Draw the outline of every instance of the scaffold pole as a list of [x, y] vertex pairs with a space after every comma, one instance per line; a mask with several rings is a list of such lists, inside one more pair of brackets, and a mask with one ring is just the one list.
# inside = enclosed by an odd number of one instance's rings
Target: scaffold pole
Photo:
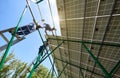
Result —
[[[72, 66], [77, 68], [81, 68], [82, 70], [86, 70], [86, 71], [91, 73], [93, 71], [90, 70], [77, 65], [69, 62], [67, 61], [62, 60], [58, 58], [55, 58], [55, 60], [59, 60], [60, 61], [68, 64]], [[105, 77], [104, 76], [98, 73], [94, 72], [93, 73], [97, 75], [101, 76]]]
[[90, 51], [88, 47], [87, 49], [87, 47], [83, 42], [82, 45], [89, 54], [93, 59], [103, 72], [106, 76], [108, 78], [112, 78], [110, 74], [108, 72], [104, 67], [98, 60], [91, 51], [91, 49]]
[[65, 65], [60, 73], [57, 78], [61, 78], [60, 77], [67, 66], [68, 64], [67, 62], [66, 65]]
[[40, 64], [50, 55], [60, 46], [62, 45], [64, 41], [63, 41], [59, 44], [58, 45], [58, 46], [54, 48], [51, 52], [47, 54], [47, 56], [42, 59], [36, 67]]
[[52, 40], [65, 41], [73, 42], [80, 43], [90, 44], [101, 45], [101, 44], [107, 46], [111, 46], [120, 47], [120, 44], [119, 43], [115, 43], [103, 42], [104, 43], [94, 41], [90, 41], [78, 40], [66, 39], [60, 39], [56, 38], [58, 39], [54, 38], [48, 38], [48, 40]]
[[0, 63], [0, 70], [1, 70], [4, 63], [6, 59], [8, 53], [10, 49], [14, 39], [15, 35], [17, 32], [19, 26], [24, 14], [25, 14], [26, 10], [27, 10], [27, 6], [26, 5], [21, 15], [16, 27], [14, 32], [9, 42], [5, 52]]
[[115, 72], [119, 69], [120, 65], [120, 60], [119, 60], [110, 72], [109, 75], [110, 73], [112, 77], [113, 76]]

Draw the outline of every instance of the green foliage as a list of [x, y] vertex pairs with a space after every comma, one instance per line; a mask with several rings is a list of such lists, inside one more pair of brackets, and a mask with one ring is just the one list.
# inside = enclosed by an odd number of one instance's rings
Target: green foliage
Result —
[[35, 71], [32, 77], [32, 78], [36, 78], [37, 75], [37, 78], [46, 78], [47, 77], [47, 73], [50, 71], [42, 65], [40, 65]]
[[[5, 63], [4, 63], [3, 67], [0, 71], [0, 78], [17, 78], [18, 75], [27, 67], [27, 63], [25, 63], [15, 58], [15, 55], [12, 53], [10, 53], [6, 59]], [[51, 78], [55, 78], [53, 74], [53, 77], [51, 76], [52, 74], [51, 72], [48, 76], [49, 70], [47, 68], [42, 65], [40, 65], [35, 71], [33, 75], [32, 74], [32, 78]], [[23, 73], [25, 74], [20, 77], [22, 78], [26, 78], [28, 73]], [[0, 59], [1, 61], [1, 56]]]
[[[0, 71], [0, 78], [11, 78], [9, 77], [13, 78], [17, 78], [15, 77], [22, 72], [20, 71], [24, 71], [23, 70], [26, 66], [27, 64], [20, 61], [21, 60], [16, 59], [14, 54], [12, 53], [10, 53], [6, 59], [5, 63], [4, 63], [3, 67]], [[0, 57], [0, 59], [1, 59], [1, 58]], [[26, 75], [26, 74], [25, 73], [25, 75]]]

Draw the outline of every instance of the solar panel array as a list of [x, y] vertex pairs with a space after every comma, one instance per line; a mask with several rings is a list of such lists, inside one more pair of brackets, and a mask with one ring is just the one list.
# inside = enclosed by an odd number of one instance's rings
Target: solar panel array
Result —
[[[71, 40], [76, 41], [74, 40], [81, 41], [95, 42], [100, 43], [102, 43], [98, 45], [94, 44], [88, 44], [84, 43], [87, 47], [102, 65], [109, 74], [118, 62], [118, 65], [116, 69], [111, 73], [111, 76], [113, 76], [113, 78], [120, 78], [120, 62], [119, 64], [120, 58], [120, 0], [57, 0], [57, 6], [60, 19], [60, 24], [62, 36], [59, 37], [49, 36], [49, 38], [62, 39]], [[78, 43], [69, 41], [65, 41], [53, 54], [53, 55], [57, 69], [60, 75], [61, 70], [62, 71], [63, 71], [60, 77], [61, 78], [81, 78], [84, 76], [84, 78], [105, 78], [106, 76], [99, 66], [91, 56], [81, 43]], [[52, 50], [62, 41], [54, 40], [50, 40], [51, 45], [51, 50]], [[104, 43], [108, 43], [112, 45], [113, 44], [118, 44], [118, 46], [109, 46], [102, 44]], [[81, 72], [82, 69], [82, 74]]]

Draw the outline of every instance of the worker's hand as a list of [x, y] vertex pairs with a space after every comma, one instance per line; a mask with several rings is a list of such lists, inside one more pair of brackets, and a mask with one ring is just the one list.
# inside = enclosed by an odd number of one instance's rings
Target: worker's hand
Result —
[[36, 28], [37, 31], [39, 28], [42, 28], [39, 24]]

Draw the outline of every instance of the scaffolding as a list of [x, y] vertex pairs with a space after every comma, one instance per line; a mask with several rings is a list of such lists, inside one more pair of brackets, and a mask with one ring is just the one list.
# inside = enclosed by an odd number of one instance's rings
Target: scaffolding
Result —
[[[39, 60], [40, 56], [39, 54], [36, 58], [18, 77], [22, 76], [22, 73], [26, 72], [28, 68], [32, 67], [32, 68], [29, 74], [28, 78], [31, 78], [36, 68], [48, 57], [52, 66], [48, 74], [47, 78], [48, 78], [49, 75], [51, 71], [52, 73], [51, 78], [55, 77], [54, 76], [54, 74], [56, 78], [119, 78], [120, 76], [120, 45], [119, 40], [120, 42], [120, 36], [119, 31], [120, 33], [120, 25], [116, 23], [120, 22], [119, 18], [120, 14], [120, 8], [117, 7], [120, 5], [120, 1], [118, 0], [75, 0], [77, 1], [71, 0], [57, 0], [58, 8], [59, 15], [61, 20], [60, 21], [61, 26], [62, 36], [53, 36], [47, 35], [47, 41], [50, 42], [50, 54], [46, 47], [45, 49], [47, 53], [40, 59]], [[0, 63], [0, 69], [1, 71], [2, 67], [11, 45], [14, 43], [13, 40], [19, 26], [21, 20], [25, 12], [26, 8], [29, 8], [31, 14], [34, 22], [37, 26], [36, 21], [34, 15], [31, 8], [30, 7], [28, 0], [26, 0], [27, 4], [27, 5], [24, 10], [16, 27], [16, 29], [10, 41], [6, 39], [6, 37], [2, 34], [1, 34], [5, 41], [8, 42], [8, 45], [5, 52], [3, 57]], [[49, 0], [48, 0], [51, 16], [53, 23], [54, 27], [55, 26], [52, 13], [51, 6]], [[38, 30], [39, 35], [44, 45], [44, 41], [43, 39], [40, 31]], [[37, 4], [41, 16], [41, 20], [43, 19], [41, 14], [39, 5]], [[53, 59], [53, 63], [50, 57], [48, 56], [52, 55]], [[55, 69], [55, 65], [57, 67], [58, 75]], [[100, 8], [104, 7], [105, 9], [103, 10]]]
[[[48, 37], [48, 39], [51, 43], [51, 49], [52, 49], [57, 45], [59, 41], [64, 41], [63, 45], [55, 52], [54, 52], [52, 56], [56, 59], [55, 63], [58, 71], [60, 75], [60, 73], [65, 66], [66, 63], [68, 63], [61, 76], [61, 78], [119, 78], [120, 76], [120, 70], [119, 72], [120, 66], [120, 56], [119, 58], [120, 52], [120, 34], [118, 34], [120, 31], [120, 24], [118, 24], [120, 16], [120, 10], [119, 6], [120, 4], [118, 0], [74, 0], [76, 1], [70, 0], [57, 0], [57, 6], [60, 19], [60, 24], [62, 36], [55, 37], [51, 36]], [[115, 71], [111, 74], [110, 72], [114, 71], [112, 70], [118, 70], [116, 71]]]

